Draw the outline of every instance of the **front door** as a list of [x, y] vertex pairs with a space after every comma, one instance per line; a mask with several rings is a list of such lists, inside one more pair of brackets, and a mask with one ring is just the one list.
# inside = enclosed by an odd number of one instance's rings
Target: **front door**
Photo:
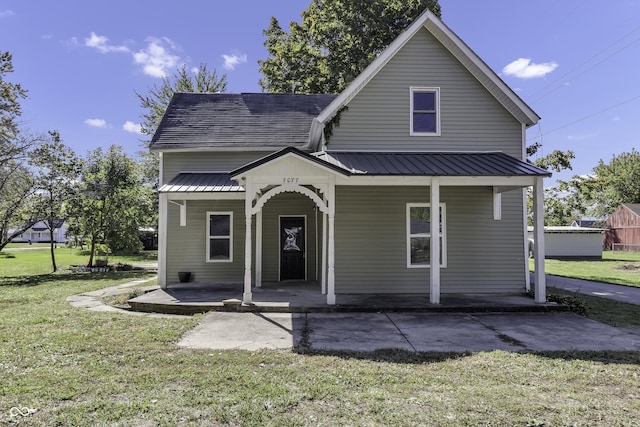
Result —
[[280, 280], [306, 280], [306, 258], [305, 217], [300, 216], [292, 217], [280, 217]]

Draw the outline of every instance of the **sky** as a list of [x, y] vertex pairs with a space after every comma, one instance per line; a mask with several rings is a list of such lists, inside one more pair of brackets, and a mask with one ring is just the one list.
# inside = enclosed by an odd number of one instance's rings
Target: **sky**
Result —
[[[292, 20], [300, 21], [300, 14], [308, 6], [309, 0], [241, 0], [231, 1], [185, 0], [180, 2], [160, 0], [109, 1], [35, 0], [0, 0], [0, 51], [10, 51], [15, 71], [6, 78], [28, 90], [28, 99], [22, 102], [24, 127], [35, 132], [57, 129], [65, 143], [83, 157], [88, 150], [117, 144], [133, 155], [142, 149], [143, 136], [138, 133], [142, 112], [136, 92], [143, 94], [183, 65], [190, 70], [203, 63], [228, 77], [228, 93], [260, 92], [257, 60], [267, 57], [262, 31], [268, 27], [273, 15], [285, 29]], [[443, 21], [501, 77], [543, 119], [527, 131], [527, 144], [542, 143], [541, 155], [557, 150], [574, 150], [573, 170], [557, 173], [545, 185], [555, 185], [555, 180], [590, 173], [601, 159], [607, 163], [615, 156], [640, 146], [640, 133], [636, 130], [640, 116], [640, 0], [547, 0], [525, 1], [503, 0], [440, 0]]]

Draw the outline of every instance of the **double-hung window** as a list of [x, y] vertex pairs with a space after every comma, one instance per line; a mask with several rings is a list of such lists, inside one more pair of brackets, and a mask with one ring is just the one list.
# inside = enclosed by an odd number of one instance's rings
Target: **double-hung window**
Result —
[[430, 244], [432, 237], [439, 239], [440, 247], [440, 267], [446, 267], [446, 204], [440, 204], [440, 223], [438, 229], [434, 231], [431, 226], [431, 209], [430, 204], [410, 203], [407, 206], [407, 268], [426, 268], [430, 267], [431, 258], [430, 253]]
[[233, 245], [232, 226], [233, 212], [207, 212], [207, 223], [206, 262], [233, 262]]
[[440, 88], [418, 87], [410, 87], [410, 107], [411, 111], [410, 122], [410, 135], [440, 136]]

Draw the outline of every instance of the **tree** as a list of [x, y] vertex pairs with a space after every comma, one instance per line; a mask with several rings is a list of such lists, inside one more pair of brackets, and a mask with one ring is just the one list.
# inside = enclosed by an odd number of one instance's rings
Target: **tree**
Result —
[[55, 245], [53, 232], [55, 225], [66, 218], [66, 202], [72, 198], [75, 190], [75, 181], [80, 171], [80, 163], [75, 154], [70, 148], [63, 144], [58, 131], [49, 131], [50, 140], [35, 149], [30, 153], [31, 163], [35, 170], [35, 184], [40, 214], [40, 218], [49, 230], [50, 234], [50, 249], [53, 273], [57, 271], [57, 267], [55, 259]]
[[79, 186], [79, 191], [75, 193], [70, 230], [77, 236], [83, 236], [88, 241], [90, 253], [88, 265], [92, 267], [98, 246], [103, 244], [112, 252], [137, 252], [141, 247], [138, 232], [143, 215], [150, 199], [143, 186], [140, 171], [135, 161], [125, 153], [120, 146], [112, 145], [105, 153], [101, 147], [89, 152], [83, 164]]
[[16, 120], [21, 114], [20, 100], [26, 98], [26, 91], [18, 84], [14, 84], [6, 81], [5, 76], [9, 73], [13, 72], [12, 55], [8, 52], [0, 52], [0, 165], [2, 165], [4, 160], [14, 158], [15, 152], [12, 146], [12, 141], [16, 139], [18, 132], [18, 124]]
[[[140, 101], [140, 105], [145, 111], [142, 115], [142, 133], [151, 137], [155, 132], [174, 93], [178, 92], [197, 93], [221, 93], [226, 91], [227, 87], [226, 75], [222, 75], [219, 79], [215, 69], [210, 71], [205, 63], [200, 65], [196, 72], [191, 76], [184, 65], [175, 72], [171, 78], [163, 78], [161, 86], [154, 85], [146, 95], [135, 92]], [[148, 145], [150, 143], [150, 139], [144, 142]]]
[[437, 0], [361, 0], [341, 1], [313, 0], [302, 14], [302, 23], [290, 22], [288, 33], [281, 28], [277, 20], [272, 16], [269, 28], [262, 32], [266, 37], [265, 45], [269, 55], [267, 59], [258, 61], [263, 78], [259, 82], [263, 91], [275, 93], [339, 93], [373, 61], [394, 39], [428, 8], [440, 17], [440, 6]]
[[590, 205], [595, 215], [601, 217], [608, 216], [623, 203], [631, 204], [640, 203], [640, 152], [633, 150], [613, 157], [609, 163], [600, 160], [597, 166], [593, 168], [593, 174], [581, 181], [580, 194]]

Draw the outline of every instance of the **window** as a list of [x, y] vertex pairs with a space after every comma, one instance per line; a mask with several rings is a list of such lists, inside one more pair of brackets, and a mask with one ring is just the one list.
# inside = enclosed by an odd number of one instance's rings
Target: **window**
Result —
[[[430, 244], [432, 233], [430, 221], [431, 209], [429, 204], [408, 203], [407, 206], [407, 267], [412, 268], [426, 268], [430, 267]], [[440, 266], [446, 267], [446, 208], [445, 204], [440, 204], [440, 222], [438, 236], [440, 243]]]
[[207, 262], [233, 262], [232, 217], [232, 212], [207, 212], [207, 227], [206, 258]]
[[440, 135], [439, 96], [439, 88], [429, 88], [411, 87], [410, 92], [411, 96], [410, 100], [411, 110], [410, 127], [411, 135], [427, 135], [436, 136]]

